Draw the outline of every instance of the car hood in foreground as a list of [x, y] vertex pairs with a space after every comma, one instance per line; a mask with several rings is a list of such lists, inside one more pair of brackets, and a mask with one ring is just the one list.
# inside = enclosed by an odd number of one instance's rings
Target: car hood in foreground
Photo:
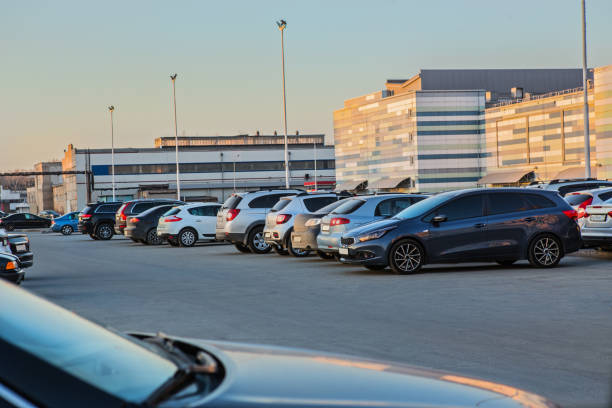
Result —
[[203, 406], [228, 407], [407, 407], [413, 408], [436, 407], [518, 407], [540, 408], [557, 406], [544, 398], [509, 386], [486, 381], [399, 364], [296, 349], [223, 342], [186, 339], [176, 339], [195, 345], [211, 352], [221, 360], [226, 369], [226, 377], [222, 384], [203, 401]]

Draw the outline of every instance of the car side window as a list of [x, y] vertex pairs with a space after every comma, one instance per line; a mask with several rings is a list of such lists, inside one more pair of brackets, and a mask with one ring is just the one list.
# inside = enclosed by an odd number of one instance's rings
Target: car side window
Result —
[[337, 197], [316, 197], [312, 198], [308, 198], [304, 200], [304, 204], [306, 208], [309, 212], [314, 212], [325, 206], [337, 201]]
[[407, 208], [413, 203], [412, 199], [408, 198], [398, 198], [394, 200], [393, 216], [394, 215]]
[[531, 210], [533, 207], [530, 202], [525, 199], [524, 195], [516, 193], [505, 193], [502, 192], [498, 193], [492, 193], [488, 194], [489, 200], [489, 206], [488, 211], [489, 215], [493, 215], [519, 212]]
[[141, 203], [134, 205], [134, 206], [131, 211], [131, 213], [136, 214], [138, 214], [151, 208], [153, 208], [152, 207], [151, 203]]
[[30, 214], [25, 214], [25, 219], [28, 220], [33, 219], [32, 215]]
[[198, 216], [204, 216], [205, 207], [203, 206], [199, 206], [201, 207], [197, 207], [189, 208], [188, 211], [191, 215]]
[[391, 217], [393, 215], [394, 199], [386, 199], [388, 200], [381, 201], [376, 207], [374, 215], [377, 216], [387, 217]]
[[437, 215], [443, 215], [447, 217], [445, 221], [452, 221], [473, 218], [483, 216], [483, 212], [484, 208], [483, 203], [483, 194], [474, 194], [457, 198], [448, 203], [443, 205], [429, 214], [423, 220], [429, 223], [433, 217]]
[[249, 203], [249, 207], [252, 208], [270, 208], [274, 206], [274, 204], [270, 205], [270, 200], [268, 195], [258, 197], [254, 199]]
[[205, 206], [203, 212], [205, 213], [202, 215], [207, 216], [216, 217], [217, 214], [219, 210], [220, 206], [214, 206], [210, 205], [212, 206]]
[[524, 197], [530, 202], [534, 209], [547, 208], [551, 208], [556, 206], [556, 204], [551, 200], [550, 199], [539, 194], [523, 194]]

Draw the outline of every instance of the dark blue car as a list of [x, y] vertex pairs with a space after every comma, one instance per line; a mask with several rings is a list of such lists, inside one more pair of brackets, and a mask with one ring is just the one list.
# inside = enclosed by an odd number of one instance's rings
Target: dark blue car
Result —
[[78, 229], [78, 216], [79, 212], [72, 212], [64, 215], [60, 217], [53, 219], [52, 223], [51, 228], [53, 232], [60, 232], [64, 235], [70, 235]]
[[503, 265], [510, 265], [518, 260], [527, 259], [536, 267], [555, 267], [564, 255], [578, 250], [581, 246], [581, 235], [576, 219], [576, 211], [556, 192], [532, 189], [512, 188], [491, 188], [462, 190], [438, 194], [413, 205], [389, 219], [379, 221], [348, 231], [341, 239], [340, 257], [344, 263], [360, 263], [370, 269], [383, 269], [389, 266], [395, 272], [401, 274], [415, 273], [426, 263], [497, 262]]

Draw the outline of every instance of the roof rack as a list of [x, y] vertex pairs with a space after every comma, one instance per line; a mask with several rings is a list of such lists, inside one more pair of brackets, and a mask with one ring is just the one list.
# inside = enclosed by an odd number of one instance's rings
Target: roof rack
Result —
[[549, 184], [557, 184], [566, 182], [583, 181], [597, 181], [597, 179], [595, 178], [575, 178], [571, 179], [554, 179], [549, 182]]

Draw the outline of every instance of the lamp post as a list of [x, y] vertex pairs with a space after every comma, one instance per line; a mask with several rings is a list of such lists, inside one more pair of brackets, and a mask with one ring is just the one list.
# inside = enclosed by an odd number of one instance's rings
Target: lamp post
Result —
[[114, 149], [114, 129], [113, 112], [115, 108], [111, 104], [111, 106], [107, 107], [110, 113], [111, 125], [111, 158], [112, 188], [112, 196], [114, 202], [116, 200], [115, 183], [115, 172]]
[[317, 191], [317, 151], [316, 140], [315, 138], [314, 147], [314, 190]]
[[282, 75], [283, 97], [283, 110], [284, 132], [284, 150], [285, 172], [285, 186], [288, 190], [290, 186], [289, 177], [289, 171], [288, 148], [287, 128], [286, 107], [286, 99], [285, 76], [285, 71], [284, 48], [284, 31], [287, 25], [286, 21], [282, 19], [276, 23], [281, 33], [281, 40], [282, 62]]
[[178, 136], [177, 121], [176, 100], [175, 81], [177, 77], [176, 73], [170, 76], [172, 82], [173, 90], [173, 100], [174, 114], [175, 136], [175, 142], [176, 164], [176, 172], [177, 194], [177, 199], [179, 200], [181, 199], [180, 188], [180, 184], [179, 161], [179, 155], [178, 153], [179, 149]]
[[588, 99], [587, 61], [586, 27], [586, 23], [585, 0], [581, 0], [582, 12], [582, 25], [583, 59], [583, 83], [584, 105], [584, 140], [585, 162], [585, 177], [590, 179], [591, 175], [590, 148], [589, 120]]

